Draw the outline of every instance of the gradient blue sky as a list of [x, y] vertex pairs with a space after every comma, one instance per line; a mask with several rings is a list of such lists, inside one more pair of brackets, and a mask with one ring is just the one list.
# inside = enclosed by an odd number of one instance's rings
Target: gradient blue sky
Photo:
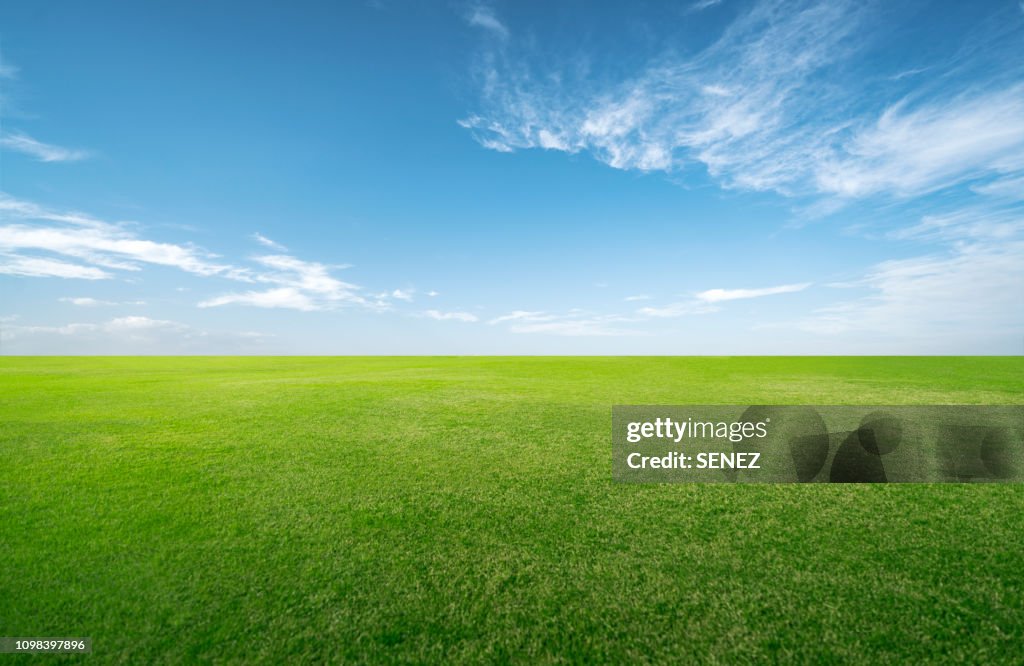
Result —
[[1023, 353], [1024, 349], [1024, 6], [1018, 0], [940, 3], [715, 1], [646, 3], [406, 2], [379, 0], [365, 3], [6, 2], [0, 10], [0, 349], [1, 353], [660, 354], [838, 353]]

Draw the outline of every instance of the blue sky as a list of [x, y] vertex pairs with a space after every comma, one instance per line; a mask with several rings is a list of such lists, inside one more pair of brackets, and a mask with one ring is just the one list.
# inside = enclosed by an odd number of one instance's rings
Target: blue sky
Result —
[[0, 10], [0, 353], [646, 354], [909, 353], [1021, 354], [1024, 350], [1024, 5], [1016, 1], [930, 3], [717, 1], [645, 3], [376, 2], [137, 3], [10, 2]]

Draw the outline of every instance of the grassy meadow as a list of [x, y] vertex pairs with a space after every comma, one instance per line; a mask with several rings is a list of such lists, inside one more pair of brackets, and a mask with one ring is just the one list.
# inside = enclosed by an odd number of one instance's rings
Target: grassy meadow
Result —
[[[92, 636], [96, 663], [288, 662], [601, 663], [684, 661], [834, 663], [1024, 663], [1024, 485], [625, 485], [611, 481], [610, 413], [612, 404], [1007, 404], [1024, 402], [1024, 358], [510, 358], [506, 357], [302, 358], [10, 358], [0, 360], [0, 636]], [[37, 661], [82, 660], [38, 654]]]

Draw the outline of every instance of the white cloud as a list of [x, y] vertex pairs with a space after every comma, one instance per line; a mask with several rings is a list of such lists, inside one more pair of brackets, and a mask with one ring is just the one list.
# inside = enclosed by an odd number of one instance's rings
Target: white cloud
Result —
[[[529, 74], [532, 63], [507, 60], [492, 53], [481, 75], [482, 111], [461, 121], [484, 146], [499, 150], [540, 147], [576, 152], [586, 150], [613, 168], [672, 171], [697, 160], [725, 184], [758, 189], [777, 189], [789, 186], [797, 176], [807, 174], [807, 160], [819, 151], [820, 131], [796, 131], [796, 127], [821, 116], [821, 107], [832, 101], [814, 78], [850, 50], [847, 41], [858, 24], [856, 4], [839, 2], [791, 6], [764, 1], [733, 23], [716, 43], [689, 59], [666, 55], [619, 83], [595, 86], [593, 77], [574, 77], [543, 61], [539, 75]], [[541, 139], [542, 132], [558, 141]]]
[[110, 273], [95, 267], [81, 265], [55, 259], [0, 253], [0, 274], [15, 275], [29, 277], [52, 277], [74, 279], [86, 279], [91, 280], [106, 279], [112, 277]]
[[411, 302], [413, 299], [413, 290], [406, 290], [396, 289], [391, 292], [390, 297], [397, 299]]
[[113, 306], [124, 305], [138, 306], [147, 304], [143, 301], [134, 301], [118, 302], [101, 300], [90, 297], [61, 297], [58, 301], [69, 303], [76, 306], [83, 307]]
[[718, 311], [717, 307], [698, 301], [690, 300], [672, 303], [662, 307], [646, 307], [638, 309], [637, 313], [646, 317], [663, 318], [672, 318], [684, 316], [709, 314]]
[[201, 308], [208, 308], [229, 305], [245, 305], [262, 308], [280, 308], [307, 311], [324, 309], [305, 293], [293, 287], [282, 287], [263, 291], [251, 291], [227, 294], [202, 301], [197, 306]]
[[494, 34], [503, 39], [508, 38], [509, 32], [505, 25], [497, 18], [492, 8], [481, 5], [477, 5], [466, 15], [466, 20], [470, 25], [481, 28]]
[[60, 325], [6, 325], [0, 331], [7, 353], [68, 353], [69, 348], [75, 353], [101, 353], [106, 354], [183, 352], [188, 353], [204, 352], [237, 353], [240, 348], [252, 351], [259, 351], [264, 340], [270, 336], [250, 331], [236, 332], [212, 332], [174, 321], [134, 315], [116, 318], [100, 323], [79, 322]]
[[[218, 307], [228, 305], [244, 305], [262, 308], [280, 308], [304, 311], [327, 310], [348, 305], [358, 305], [375, 309], [384, 309], [387, 305], [377, 301], [372, 301], [363, 296], [361, 287], [338, 279], [331, 275], [332, 266], [303, 260], [289, 255], [268, 255], [255, 257], [254, 261], [269, 271], [250, 271], [249, 281], [275, 285], [273, 289], [228, 293], [201, 301], [198, 306], [203, 308]], [[345, 268], [342, 264], [332, 268]]]
[[980, 204], [949, 212], [924, 215], [917, 224], [889, 232], [885, 237], [895, 240], [906, 240], [910, 239], [929, 242], [940, 242], [954, 245], [962, 242], [993, 241], [999, 242], [1011, 240], [1024, 230], [1024, 214], [1012, 207], [1006, 208], [995, 206]]
[[701, 301], [712, 303], [731, 300], [757, 298], [766, 296], [804, 291], [811, 283], [800, 283], [763, 288], [749, 289], [712, 289], [700, 292], [695, 296]]
[[[460, 121], [484, 147], [501, 151], [536, 148], [588, 153], [617, 169], [673, 172], [698, 162], [723, 186], [839, 200], [881, 194], [894, 197], [914, 196], [986, 176], [1024, 176], [1024, 87], [1000, 71], [959, 88], [955, 77], [940, 87], [927, 84], [963, 63], [939, 67], [931, 78], [900, 80], [901, 93], [866, 94], [864, 80], [850, 77], [871, 43], [860, 33], [868, 7], [850, 1], [789, 3], [762, 0], [728, 26], [718, 40], [693, 56], [683, 57], [670, 50], [625, 78], [612, 82], [589, 71], [576, 75], [571, 62], [560, 68], [556, 60], [528, 50], [511, 55], [495, 48], [482, 62], [480, 78], [480, 110]], [[986, 48], [1016, 49], [1007, 38]]]
[[603, 337], [644, 335], [642, 331], [622, 327], [621, 324], [638, 321], [634, 318], [615, 314], [593, 314], [577, 308], [561, 314], [538, 311], [528, 311], [518, 310], [492, 319], [487, 323], [491, 325], [507, 323], [511, 332], [525, 334], [545, 334], [575, 337]]
[[100, 300], [90, 297], [63, 297], [58, 300], [64, 302], [71, 303], [72, 305], [86, 307], [92, 307], [104, 305], [116, 305], [116, 303]]
[[440, 295], [440, 293], [434, 290], [427, 292], [427, 296], [432, 298]]
[[984, 183], [974, 185], [971, 189], [975, 192], [982, 195], [1017, 200], [1024, 200], [1024, 174], [1014, 177], [1000, 178]]
[[72, 323], [67, 325], [57, 326], [25, 326], [21, 325], [7, 328], [5, 339], [14, 339], [25, 334], [33, 335], [38, 334], [53, 334], [66, 336], [99, 331], [104, 327], [100, 325], [89, 323]]
[[279, 252], [287, 252], [287, 248], [284, 246], [264, 236], [258, 232], [254, 232], [251, 236], [252, 239], [264, 246]]
[[632, 302], [650, 300], [652, 299], [652, 296], [645, 294], [626, 296], [623, 300], [627, 302]]
[[[315, 262], [305, 261], [289, 255], [269, 255], [254, 258], [256, 262], [274, 270], [273, 272], [255, 275], [254, 279], [261, 282], [267, 282], [295, 288], [315, 295], [320, 299], [331, 302], [346, 301], [356, 303], [365, 303], [365, 299], [357, 293], [361, 289], [356, 285], [339, 280], [330, 275], [331, 266]], [[346, 268], [345, 264], [334, 268]]]
[[115, 227], [104, 229], [79, 228], [75, 229], [48, 227], [43, 228], [23, 225], [0, 226], [0, 251], [14, 252], [20, 250], [45, 251], [76, 258], [102, 267], [120, 270], [139, 270], [138, 262], [172, 267], [202, 276], [209, 276], [228, 272], [231, 267], [210, 262], [198, 248], [139, 239], [129, 232]]
[[763, 288], [749, 289], [711, 289], [697, 293], [693, 298], [668, 304], [660, 307], [651, 306], [640, 308], [636, 311], [638, 315], [651, 318], [673, 318], [717, 313], [720, 309], [719, 303], [734, 300], [756, 298], [780, 294], [797, 292], [806, 289], [811, 283], [800, 283]]
[[884, 337], [890, 349], [908, 342], [919, 352], [971, 349], [983, 353], [1005, 347], [1007, 339], [1018, 344], [1024, 337], [1024, 218], [1020, 211], [993, 211], [982, 208], [968, 208], [941, 215], [926, 216], [919, 224], [892, 235], [896, 239], [910, 238], [937, 243], [941, 249], [928, 254], [881, 262], [870, 268], [860, 280], [844, 283], [843, 287], [866, 289], [868, 295], [822, 308], [796, 325], [803, 330], [825, 335], [874, 334]]
[[819, 160], [816, 166], [816, 179], [820, 190], [848, 197], [859, 197], [881, 192], [909, 195], [919, 194], [985, 175], [1024, 170], [1024, 85], [1016, 85], [1009, 88], [971, 94], [963, 94], [953, 99], [938, 100], [911, 108], [905, 101], [886, 109], [873, 124], [856, 132], [838, 151]]
[[[187, 272], [203, 276], [232, 275], [233, 267], [211, 261], [212, 256], [198, 248], [141, 239], [125, 225], [107, 223], [80, 213], [66, 213], [51, 211], [30, 202], [20, 201], [6, 195], [0, 195], [0, 253], [6, 256], [4, 262], [11, 273], [19, 266], [42, 266], [37, 275], [48, 274], [57, 277], [76, 277], [95, 279], [111, 276], [104, 269], [137, 271], [140, 263], [174, 267]], [[44, 252], [72, 258], [93, 266], [71, 268], [71, 264], [55, 259], [42, 260], [21, 253], [25, 251]], [[44, 274], [47, 265], [54, 270]]]
[[575, 337], [611, 337], [645, 335], [641, 330], [620, 327], [619, 323], [635, 321], [618, 315], [601, 315], [589, 316], [571, 315], [551, 321], [537, 321], [513, 324], [510, 328], [511, 332], [526, 334], [546, 334]]
[[507, 314], [491, 319], [487, 324], [494, 325], [500, 323], [511, 321], [521, 321], [536, 322], [549, 321], [555, 318], [555, 316], [539, 311], [527, 311], [517, 310]]
[[16, 133], [12, 134], [4, 134], [0, 139], [0, 147], [27, 155], [41, 162], [67, 162], [83, 160], [89, 157], [89, 153], [83, 150], [66, 148], [41, 142], [23, 133]]
[[799, 327], [815, 333], [834, 334], [865, 331], [882, 333], [895, 338], [915, 338], [925, 344], [938, 338], [955, 337], [969, 347], [984, 351], [979, 345], [994, 334], [1009, 332], [1024, 336], [1024, 243], [1019, 241], [1002, 245], [965, 245], [948, 253], [882, 262], [871, 269], [861, 283], [873, 293], [869, 296], [821, 309], [814, 315], [800, 322]]
[[111, 332], [126, 332], [149, 331], [160, 329], [169, 330], [184, 330], [190, 327], [180, 323], [166, 320], [159, 320], [153, 319], [143, 316], [128, 316], [112, 319], [104, 325], [104, 329]]
[[[391, 307], [383, 298], [368, 298], [360, 286], [335, 278], [332, 272], [350, 266], [306, 261], [287, 254], [271, 254], [252, 257], [252, 267], [241, 267], [214, 260], [216, 256], [194, 246], [147, 240], [138, 236], [133, 225], [108, 223], [83, 213], [54, 211], [33, 203], [0, 194], [0, 273], [38, 277], [42, 276], [93, 279], [112, 278], [119, 271], [139, 272], [146, 264], [172, 267], [203, 277], [219, 277], [237, 282], [270, 284], [267, 290], [253, 289], [207, 298], [200, 303], [201, 308], [234, 304], [265, 308], [284, 308], [300, 310], [325, 310], [350, 305], [356, 305], [380, 311]], [[280, 247], [276, 242], [256, 233], [253, 239], [268, 247]], [[411, 301], [412, 291], [394, 290], [392, 297]], [[36, 253], [49, 253], [57, 257], [39, 257]]]
[[715, 6], [721, 4], [722, 0], [699, 0], [693, 3], [690, 7], [690, 12], [699, 12], [704, 10]]
[[134, 334], [158, 331], [183, 331], [189, 329], [187, 325], [167, 320], [157, 320], [142, 316], [127, 316], [110, 320], [102, 324], [86, 323], [73, 323], [60, 326], [15, 326], [11, 332], [13, 337], [19, 334], [53, 334], [65, 336], [78, 335], [85, 333]]
[[449, 320], [465, 322], [469, 323], [478, 321], [478, 317], [470, 313], [464, 312], [441, 312], [437, 310], [427, 310], [422, 313], [425, 317], [441, 321], [445, 321]]
[[84, 213], [75, 211], [67, 212], [60, 212], [51, 210], [32, 202], [17, 199], [5, 193], [0, 193], [0, 212], [5, 220], [11, 218], [42, 221], [57, 222], [86, 227], [104, 228], [110, 225]]

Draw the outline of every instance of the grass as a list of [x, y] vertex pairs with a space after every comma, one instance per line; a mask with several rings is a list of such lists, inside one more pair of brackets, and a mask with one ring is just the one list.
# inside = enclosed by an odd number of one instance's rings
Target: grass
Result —
[[213, 358], [1, 358], [0, 375], [0, 636], [92, 636], [94, 661], [131, 663], [344, 661], [576, 663], [662, 661], [852, 663], [924, 662], [1021, 663], [1024, 659], [1024, 487], [1013, 485], [798, 486], [625, 485], [611, 482], [610, 406], [618, 403], [1003, 404], [1024, 402], [1024, 358]]

